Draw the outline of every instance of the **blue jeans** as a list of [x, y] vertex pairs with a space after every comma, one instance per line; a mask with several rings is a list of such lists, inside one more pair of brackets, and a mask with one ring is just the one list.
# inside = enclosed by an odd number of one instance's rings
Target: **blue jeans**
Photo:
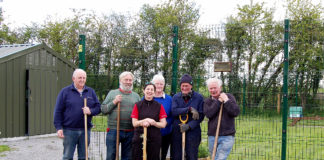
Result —
[[[133, 131], [125, 132], [127, 131], [120, 131], [119, 137], [119, 141], [121, 144], [121, 160], [131, 160], [132, 154], [131, 155], [132, 145], [132, 140], [134, 133]], [[115, 160], [116, 154], [116, 136], [117, 132], [116, 129], [111, 129], [107, 132], [106, 139], [106, 143], [107, 153], [106, 160]]]
[[[215, 157], [215, 160], [226, 160], [228, 156], [230, 153], [235, 141], [235, 137], [233, 136], [219, 136], [218, 139], [217, 149]], [[212, 155], [214, 142], [215, 140], [215, 136], [208, 136], [208, 143], [210, 155]]]
[[[85, 134], [84, 130], [73, 130], [63, 129], [63, 136], [64, 134], [63, 144], [64, 148], [63, 153], [63, 160], [73, 160], [73, 158], [76, 146], [77, 146], [78, 155], [78, 159], [80, 160], [82, 159], [86, 159], [85, 156]], [[90, 142], [90, 130], [88, 130], [88, 146]]]

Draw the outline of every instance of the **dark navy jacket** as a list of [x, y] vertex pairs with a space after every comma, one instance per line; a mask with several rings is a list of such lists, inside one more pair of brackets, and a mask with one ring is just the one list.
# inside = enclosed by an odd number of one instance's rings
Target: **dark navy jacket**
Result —
[[[174, 123], [172, 124], [177, 124], [177, 125], [181, 123], [179, 119], [179, 115], [184, 115], [188, 113], [189, 117], [187, 124], [189, 124], [191, 132], [192, 131], [197, 131], [197, 134], [200, 134], [200, 124], [203, 119], [204, 119], [203, 108], [203, 104], [204, 100], [202, 95], [196, 92], [192, 91], [192, 96], [188, 102], [186, 104], [182, 96], [182, 93], [180, 92], [174, 95], [172, 101], [172, 115], [174, 119]], [[198, 120], [194, 120], [192, 119], [192, 115], [189, 111], [189, 107], [192, 107], [196, 109], [199, 113], [199, 118]], [[199, 131], [195, 129], [198, 127], [199, 129]], [[184, 117], [181, 119], [185, 119], [185, 117]]]
[[88, 126], [89, 130], [92, 126], [91, 122], [92, 116], [99, 114], [101, 112], [100, 107], [100, 103], [96, 95], [94, 90], [92, 88], [85, 86], [83, 91], [81, 95], [74, 86], [73, 84], [62, 89], [58, 95], [55, 107], [54, 114], [54, 125], [57, 130], [64, 129], [62, 128], [73, 130], [84, 130], [84, 116], [82, 108], [84, 107], [84, 98], [87, 98], [87, 105], [90, 109], [91, 113], [92, 114], [87, 117]]

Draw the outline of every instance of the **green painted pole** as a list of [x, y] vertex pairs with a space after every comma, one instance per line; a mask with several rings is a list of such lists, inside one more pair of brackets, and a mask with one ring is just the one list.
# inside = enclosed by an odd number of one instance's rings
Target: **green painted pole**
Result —
[[243, 84], [243, 116], [245, 114], [246, 102], [246, 95], [245, 97], [246, 93], [246, 79], [244, 75]]
[[178, 63], [178, 26], [174, 26], [173, 29], [173, 42], [172, 44], [173, 48], [172, 65], [172, 80], [171, 91], [171, 95], [172, 97], [175, 93], [176, 95], [177, 85]]
[[288, 48], [289, 44], [289, 21], [287, 18], [284, 23], [285, 23], [284, 45], [284, 63], [283, 82], [283, 105], [282, 124], [282, 148], [281, 159], [284, 160], [286, 159], [286, 154], [287, 138], [286, 140], [287, 134], [287, 121], [288, 97], [288, 78], [289, 54]]
[[79, 35], [79, 46], [78, 50], [79, 56], [79, 68], [85, 70], [85, 35]]

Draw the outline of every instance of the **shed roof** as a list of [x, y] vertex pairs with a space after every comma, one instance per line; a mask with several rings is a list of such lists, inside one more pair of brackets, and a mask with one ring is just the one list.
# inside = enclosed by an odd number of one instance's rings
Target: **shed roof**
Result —
[[68, 60], [60, 54], [57, 53], [52, 49], [45, 44], [43, 43], [41, 44], [22, 44], [4, 45], [0, 45], [0, 63], [2, 63], [18, 57], [25, 55], [40, 49], [44, 49], [48, 51], [50, 53], [54, 55], [58, 58], [71, 66], [75, 68], [77, 68], [76, 65]]
[[32, 44], [15, 44], [13, 45], [0, 45], [0, 59], [4, 57], [8, 56], [12, 54], [14, 54], [21, 51], [36, 45]]

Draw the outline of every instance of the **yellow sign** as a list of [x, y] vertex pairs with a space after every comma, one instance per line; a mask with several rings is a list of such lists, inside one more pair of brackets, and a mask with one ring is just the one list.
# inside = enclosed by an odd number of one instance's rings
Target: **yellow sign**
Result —
[[79, 45], [78, 52], [82, 52], [83, 51], [82, 48], [83, 48], [82, 45]]

